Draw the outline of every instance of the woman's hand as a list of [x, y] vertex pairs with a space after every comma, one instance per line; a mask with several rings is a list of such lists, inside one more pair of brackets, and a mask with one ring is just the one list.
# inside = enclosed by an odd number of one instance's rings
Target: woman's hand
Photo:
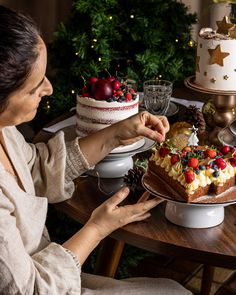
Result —
[[150, 216], [149, 210], [156, 206], [160, 202], [160, 198], [157, 197], [149, 200], [148, 199], [150, 195], [148, 192], [145, 192], [136, 204], [130, 205], [120, 205], [123, 200], [127, 197], [129, 193], [129, 189], [126, 187], [120, 190], [110, 198], [94, 210], [89, 220], [85, 226], [92, 227], [93, 231], [97, 232], [98, 236], [100, 240], [104, 238], [112, 232], [117, 229], [127, 224], [132, 222], [144, 220]]
[[160, 142], [165, 140], [165, 135], [169, 130], [169, 124], [167, 118], [164, 116], [155, 116], [146, 111], [143, 111], [129, 118], [111, 125], [110, 126], [99, 131], [82, 138], [80, 138], [79, 142], [80, 148], [85, 157], [91, 166], [95, 165], [105, 157], [110, 151], [119, 146], [124, 145], [128, 145], [133, 143], [144, 137]]
[[164, 116], [157, 116], [153, 115], [146, 111], [143, 111], [125, 120], [119, 122], [109, 127], [114, 128], [114, 133], [118, 141], [118, 145], [127, 145], [131, 144], [135, 142], [143, 137], [149, 138], [155, 141], [161, 142], [165, 140], [165, 135], [169, 130], [169, 124], [167, 118]]
[[74, 235], [67, 241], [62, 246], [66, 248], [73, 252], [77, 257], [81, 265], [82, 265], [89, 255], [99, 243], [101, 240], [117, 229], [127, 224], [132, 222], [144, 220], [150, 216], [149, 210], [155, 206], [163, 200], [158, 197], [148, 200], [150, 194], [146, 191], [135, 205], [120, 205], [123, 200], [128, 196], [129, 192], [129, 188], [123, 188], [113, 195], [113, 196], [103, 203], [93, 211], [91, 216], [87, 223]]

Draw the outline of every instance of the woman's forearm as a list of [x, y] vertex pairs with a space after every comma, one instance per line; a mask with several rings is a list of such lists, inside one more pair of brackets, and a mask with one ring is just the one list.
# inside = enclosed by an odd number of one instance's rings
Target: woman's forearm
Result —
[[109, 126], [109, 127], [87, 136], [79, 139], [79, 142], [80, 148], [82, 152], [88, 161], [91, 166], [95, 165], [96, 164], [104, 158], [110, 151], [118, 146], [118, 141], [115, 136], [116, 129], [112, 126]]
[[101, 239], [97, 233], [96, 229], [91, 225], [85, 225], [82, 229], [75, 234], [68, 240], [63, 244], [63, 247], [73, 252], [74, 254], [78, 259], [81, 265], [82, 266], [85, 261], [90, 254], [96, 247], [99, 243]]

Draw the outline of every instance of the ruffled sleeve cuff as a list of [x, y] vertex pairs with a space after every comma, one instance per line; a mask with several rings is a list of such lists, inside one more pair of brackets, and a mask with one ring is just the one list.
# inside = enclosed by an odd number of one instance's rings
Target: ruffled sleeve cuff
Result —
[[66, 177], [66, 181], [71, 181], [71, 179], [75, 179], [76, 178], [85, 172], [94, 168], [94, 166], [90, 166], [90, 165], [85, 157], [82, 152], [79, 145], [79, 140], [77, 137], [76, 139], [68, 143], [66, 143], [67, 152], [66, 165], [66, 174], [65, 172]]

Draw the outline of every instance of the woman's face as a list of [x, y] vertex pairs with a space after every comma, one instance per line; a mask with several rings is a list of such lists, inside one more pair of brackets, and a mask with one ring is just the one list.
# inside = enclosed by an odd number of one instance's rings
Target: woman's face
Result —
[[42, 97], [47, 95], [51, 95], [53, 90], [51, 84], [45, 75], [47, 62], [47, 53], [46, 48], [44, 42], [40, 39], [39, 50], [39, 55], [33, 67], [30, 75], [25, 82], [22, 88], [16, 91], [10, 95], [8, 100], [8, 104], [4, 112], [0, 113], [0, 128], [7, 126], [14, 125], [18, 125], [24, 122], [27, 122], [31, 120], [35, 117], [38, 107]]

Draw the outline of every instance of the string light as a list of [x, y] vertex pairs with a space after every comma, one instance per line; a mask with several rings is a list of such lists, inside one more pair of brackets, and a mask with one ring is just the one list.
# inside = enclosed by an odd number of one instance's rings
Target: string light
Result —
[[98, 61], [101, 62], [102, 58], [100, 57], [99, 56]]
[[190, 47], [193, 47], [194, 45], [193, 39], [192, 41], [191, 39], [188, 43], [189, 48]]
[[180, 41], [177, 39], [175, 39], [176, 44], [178, 42]]
[[94, 48], [94, 45], [91, 45], [91, 48]]
[[157, 77], [162, 78], [162, 75], [161, 74]]
[[97, 42], [97, 39], [93, 39], [93, 42]]
[[51, 106], [50, 108], [50, 102], [48, 101], [46, 101], [46, 109], [49, 110], [50, 110]]
[[71, 92], [73, 94], [76, 92], [72, 89]]
[[131, 19], [134, 19], [134, 15], [132, 13], [130, 16]]
[[109, 20], [112, 20], [113, 17], [111, 16], [109, 16]]
[[78, 56], [79, 54], [79, 52], [76, 52], [75, 55]]

